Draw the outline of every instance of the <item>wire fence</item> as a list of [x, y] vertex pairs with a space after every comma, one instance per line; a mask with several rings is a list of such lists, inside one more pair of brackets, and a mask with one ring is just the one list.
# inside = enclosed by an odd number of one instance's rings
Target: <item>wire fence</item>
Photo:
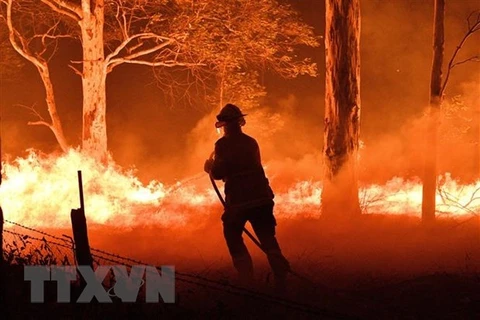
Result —
[[[3, 240], [4, 262], [11, 265], [57, 265], [76, 266], [75, 251], [75, 244], [72, 238], [66, 235], [58, 236], [5, 219], [5, 225], [10, 225], [3, 230]], [[202, 294], [207, 294], [212, 290], [256, 301], [261, 301], [283, 307], [292, 310], [308, 314], [339, 319], [345, 318], [341, 315], [332, 313], [326, 310], [322, 310], [314, 306], [247, 288], [235, 285], [227, 281], [215, 280], [198, 274], [182, 272], [175, 270], [175, 281], [181, 282], [186, 286], [199, 288], [206, 291]], [[129, 273], [134, 265], [146, 266], [150, 263], [103, 250], [90, 247], [94, 270], [100, 266], [124, 265]], [[114, 273], [110, 272], [102, 282], [108, 293], [115, 284]], [[138, 295], [145, 294], [145, 285]], [[157, 270], [161, 272], [161, 267], [155, 266]]]
[[[3, 242], [4, 260], [7, 264], [26, 265], [69, 265], [74, 266], [78, 263], [75, 258], [75, 244], [73, 239], [66, 235], [54, 235], [47, 232], [23, 225], [9, 220], [5, 220], [5, 227], [3, 231]], [[349, 317], [342, 314], [334, 313], [328, 310], [322, 309], [317, 306], [239, 286], [224, 280], [212, 279], [201, 274], [189, 273], [175, 270], [175, 281], [182, 283], [184, 287], [193, 288], [200, 295], [206, 296], [213, 291], [235, 296], [255, 302], [260, 302], [282, 307], [289, 310], [323, 318], [345, 319]], [[97, 248], [89, 247], [93, 261], [93, 267], [119, 265], [126, 267], [129, 273], [134, 265], [148, 266], [150, 263]], [[115, 284], [114, 273], [110, 272], [103, 282], [104, 286], [109, 293]], [[146, 294], [144, 285], [138, 295]], [[471, 212], [473, 218], [478, 216], [475, 212]], [[161, 267], [156, 266], [157, 270], [161, 272]]]
[[[175, 270], [175, 280], [186, 284], [191, 285], [205, 289], [219, 291], [253, 300], [266, 302], [281, 306], [301, 312], [309, 314], [327, 317], [332, 317], [336, 319], [343, 319], [347, 317], [340, 314], [331, 312], [326, 310], [322, 310], [314, 306], [304, 303], [261, 292], [236, 285], [229, 282], [214, 280], [204, 276], [197, 274], [182, 272]], [[105, 251], [99, 249], [91, 248], [94, 263], [98, 265], [107, 264], [111, 264], [127, 266], [129, 270], [135, 265], [148, 265], [145, 262]], [[155, 267], [160, 271], [161, 267]]]
[[4, 260], [7, 264], [28, 265], [75, 265], [74, 243], [71, 237], [65, 236], [62, 238], [46, 233], [42, 231], [19, 224], [9, 220], [5, 220], [5, 225], [10, 225], [8, 229], [3, 229], [3, 248]]

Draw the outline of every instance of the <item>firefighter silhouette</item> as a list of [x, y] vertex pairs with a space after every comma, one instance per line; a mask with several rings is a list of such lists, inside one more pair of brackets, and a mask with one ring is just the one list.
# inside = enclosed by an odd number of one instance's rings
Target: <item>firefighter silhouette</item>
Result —
[[242, 128], [246, 123], [245, 116], [238, 107], [232, 104], [227, 104], [217, 116], [216, 128], [223, 128], [224, 134], [215, 144], [215, 149], [212, 157], [205, 162], [204, 169], [214, 180], [223, 180], [225, 184], [225, 209], [222, 216], [224, 236], [234, 265], [242, 281], [251, 282], [253, 278], [253, 265], [251, 257], [243, 241], [242, 235], [246, 222], [249, 221], [267, 257], [273, 273], [275, 287], [279, 290], [285, 289], [287, 275], [290, 269], [289, 263], [283, 255], [275, 236], [276, 220], [273, 213], [274, 205], [274, 195], [261, 163], [260, 151], [257, 141], [243, 132]]

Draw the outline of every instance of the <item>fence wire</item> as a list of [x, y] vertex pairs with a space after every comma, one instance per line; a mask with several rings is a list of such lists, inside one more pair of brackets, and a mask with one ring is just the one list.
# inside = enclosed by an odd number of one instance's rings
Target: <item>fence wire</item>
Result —
[[[314, 306], [261, 292], [235, 285], [228, 282], [214, 280], [197, 274], [181, 272], [175, 270], [175, 281], [179, 281], [183, 283], [204, 289], [219, 291], [253, 300], [269, 303], [308, 314], [326, 317], [332, 317], [336, 319], [345, 319], [348, 318], [340, 314], [330, 312], [326, 310], [318, 308]], [[101, 265], [113, 264], [126, 266], [129, 271], [133, 265], [148, 265], [147, 263], [127, 257], [97, 249], [91, 248], [94, 264]], [[156, 270], [161, 271], [161, 267], [156, 266]]]
[[[7, 264], [26, 265], [76, 265], [75, 254], [75, 245], [72, 238], [65, 235], [61, 237], [30, 227], [6, 219], [5, 224], [11, 224], [8, 228], [3, 230], [3, 238], [4, 260]], [[235, 285], [225, 281], [214, 280], [198, 274], [182, 272], [175, 270], [175, 280], [192, 287], [202, 288], [207, 293], [212, 290], [234, 295], [258, 301], [262, 301], [304, 313], [315, 315], [331, 317], [338, 319], [345, 318], [338, 314], [332, 314], [326, 310], [322, 310], [310, 305], [272, 295]], [[90, 248], [93, 261], [94, 270], [99, 266], [121, 265], [126, 267], [129, 273], [133, 265], [150, 265], [149, 263], [96, 248]], [[102, 284], [110, 292], [115, 283], [114, 275], [111, 271]], [[156, 270], [161, 272], [161, 267], [155, 266]], [[139, 291], [140, 295], [145, 292]]]
[[72, 238], [66, 236], [61, 238], [33, 228], [31, 228], [5, 219], [5, 225], [10, 224], [10, 227], [3, 230], [3, 250], [4, 260], [7, 264], [26, 265], [75, 265], [74, 243]]

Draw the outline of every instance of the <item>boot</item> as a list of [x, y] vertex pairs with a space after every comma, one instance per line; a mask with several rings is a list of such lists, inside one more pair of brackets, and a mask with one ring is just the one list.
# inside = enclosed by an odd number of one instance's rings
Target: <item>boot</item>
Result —
[[237, 270], [239, 283], [243, 286], [250, 286], [253, 282], [253, 264], [250, 256], [248, 253], [244, 255], [232, 257], [235, 268]]

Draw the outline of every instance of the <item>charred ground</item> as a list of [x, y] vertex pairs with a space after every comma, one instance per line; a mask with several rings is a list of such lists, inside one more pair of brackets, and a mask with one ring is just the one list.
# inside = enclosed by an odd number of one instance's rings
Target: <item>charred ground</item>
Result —
[[[441, 218], [435, 225], [424, 226], [417, 217], [381, 215], [364, 215], [356, 221], [332, 221], [321, 219], [278, 219], [278, 238], [295, 272], [308, 277], [308, 281], [291, 275], [289, 291], [285, 296], [279, 297], [272, 291], [271, 278], [265, 256], [245, 238], [253, 257], [256, 270], [256, 286], [245, 287], [237, 282], [226, 247], [223, 242], [219, 218], [214, 208], [212, 214], [190, 225], [176, 228], [138, 227], [128, 230], [96, 225], [90, 225], [91, 246], [156, 265], [174, 264], [179, 275], [176, 283], [177, 299], [176, 304], [124, 304], [117, 302], [112, 305], [98, 304], [89, 305], [61, 304], [55, 303], [55, 288], [46, 288], [48, 304], [29, 304], [29, 283], [23, 280], [22, 270], [8, 269], [10, 289], [7, 302], [14, 314], [42, 318], [42, 312], [58, 312], [64, 318], [108, 316], [139, 316], [150, 318], [161, 316], [180, 318], [256, 318], [261, 317], [296, 318], [423, 319], [472, 319], [480, 316], [480, 248], [478, 244], [480, 237], [479, 219], [475, 216], [463, 218]], [[47, 230], [59, 234], [69, 230]], [[187, 274], [194, 277], [179, 276]]]

